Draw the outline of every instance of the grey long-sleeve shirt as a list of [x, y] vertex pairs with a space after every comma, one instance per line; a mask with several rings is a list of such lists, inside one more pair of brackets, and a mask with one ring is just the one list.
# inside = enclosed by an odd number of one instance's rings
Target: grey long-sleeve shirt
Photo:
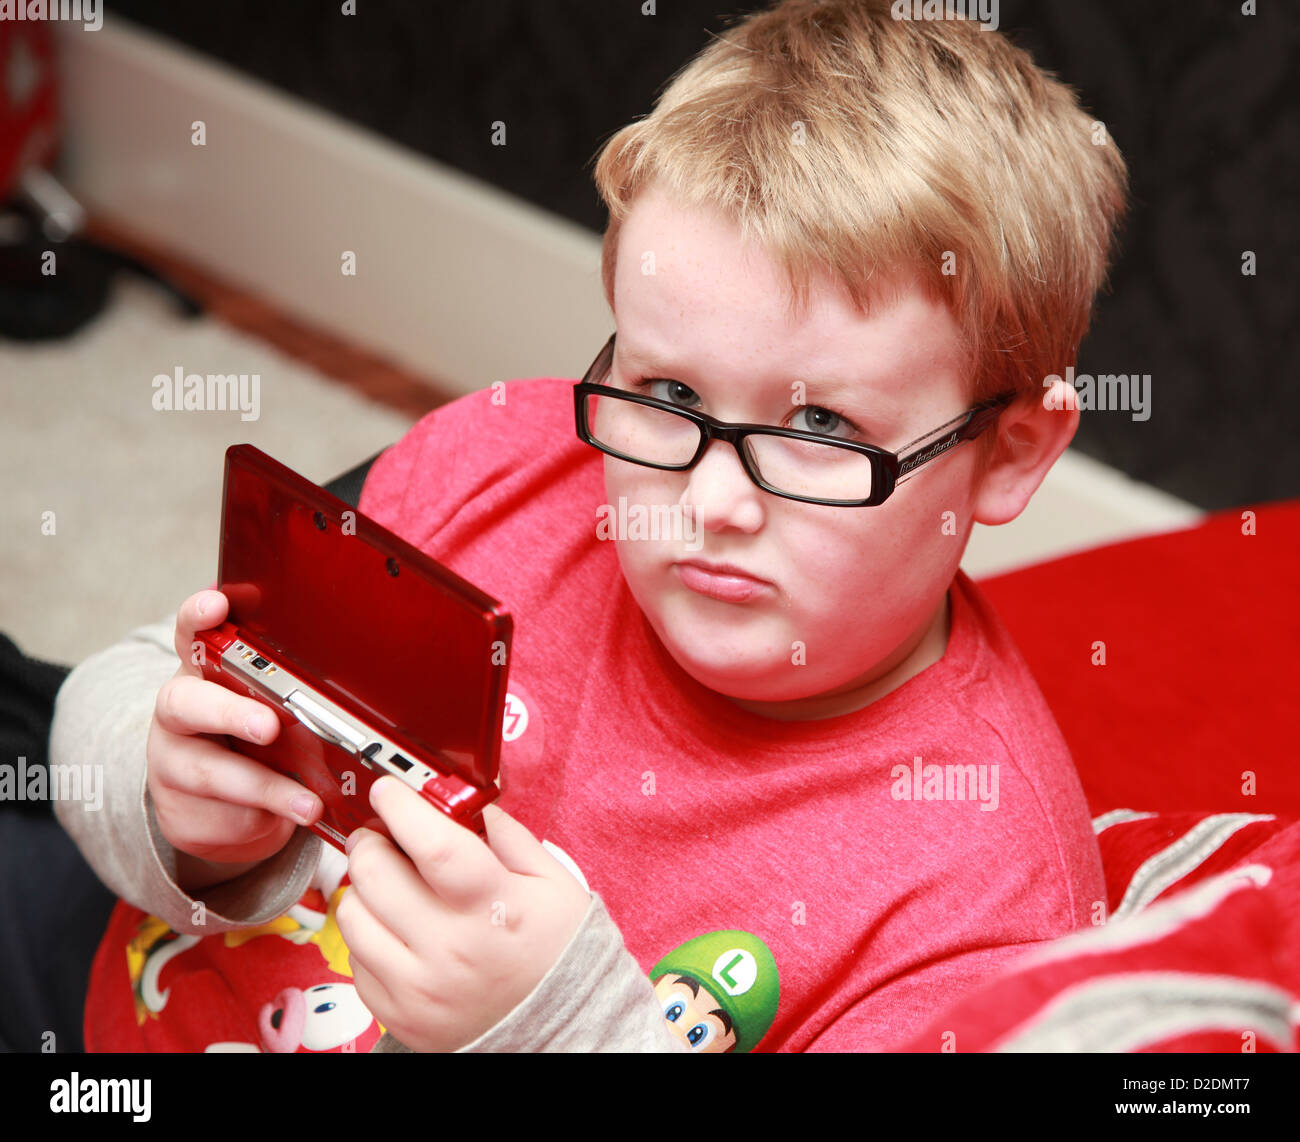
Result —
[[[203, 890], [203, 925], [195, 926], [196, 900], [177, 884], [177, 854], [159, 828], [147, 787], [146, 744], [158, 691], [180, 666], [174, 647], [174, 616], [132, 631], [125, 639], [87, 658], [72, 671], [57, 694], [48, 752], [52, 765], [102, 764], [103, 806], [88, 813], [79, 801], [55, 800], [56, 816], [101, 880], [122, 899], [162, 919], [178, 933], [202, 936], [260, 925], [288, 911], [309, 887], [324, 843], [311, 831], [300, 827], [280, 852], [238, 877]], [[479, 1052], [542, 1051], [612, 1051], [667, 1052], [689, 1050], [669, 1029], [650, 983], [626, 948], [600, 897], [594, 892], [583, 922], [554, 965], [529, 996], [498, 1024], [461, 1050]], [[400, 1052], [408, 1049], [388, 1033], [374, 1046], [374, 1052]], [[580, 1025], [571, 1020], [575, 1010], [584, 1013]]]

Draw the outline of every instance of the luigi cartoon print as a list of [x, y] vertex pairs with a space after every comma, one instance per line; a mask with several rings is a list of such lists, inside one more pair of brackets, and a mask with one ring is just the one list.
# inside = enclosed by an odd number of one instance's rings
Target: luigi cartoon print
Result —
[[669, 1028], [695, 1051], [703, 1053], [748, 1052], [758, 1045], [774, 1021], [779, 1001], [779, 981], [775, 960], [765, 943], [755, 935], [741, 930], [719, 930], [700, 935], [678, 946], [651, 969], [650, 978], [661, 1001]]

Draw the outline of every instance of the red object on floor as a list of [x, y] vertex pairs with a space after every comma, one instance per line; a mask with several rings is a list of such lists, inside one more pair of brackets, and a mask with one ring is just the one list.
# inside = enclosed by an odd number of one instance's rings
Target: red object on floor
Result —
[[52, 159], [58, 144], [59, 120], [54, 38], [49, 24], [45, 20], [0, 21], [0, 203], [6, 202], [15, 192], [19, 180], [29, 165], [46, 165]]
[[[1220, 512], [1193, 528], [1102, 547], [984, 580], [979, 583], [1016, 641], [1056, 717], [1073, 755], [1093, 815], [1116, 809], [1300, 814], [1300, 767], [1296, 761], [1300, 624], [1300, 500]], [[1101, 649], [1104, 643], [1105, 665], [1093, 664]]]

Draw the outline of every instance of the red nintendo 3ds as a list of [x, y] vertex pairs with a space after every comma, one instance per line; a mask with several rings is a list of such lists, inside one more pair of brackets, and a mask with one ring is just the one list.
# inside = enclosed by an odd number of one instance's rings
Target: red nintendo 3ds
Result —
[[513, 620], [498, 601], [340, 500], [249, 444], [227, 449], [218, 586], [230, 602], [227, 622], [195, 635], [203, 677], [268, 704], [282, 724], [275, 740], [264, 746], [229, 737], [230, 747], [293, 778], [320, 796], [326, 809], [314, 831], [342, 850], [351, 831], [376, 819], [367, 798], [377, 776], [393, 774], [454, 820], [484, 836], [481, 810], [498, 796], [497, 775]]

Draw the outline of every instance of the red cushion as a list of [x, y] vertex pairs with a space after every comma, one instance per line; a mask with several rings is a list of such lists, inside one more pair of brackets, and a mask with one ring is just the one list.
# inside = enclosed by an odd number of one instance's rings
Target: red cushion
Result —
[[[909, 1051], [1293, 1051], [1300, 1048], [1296, 1019], [1300, 1011], [1300, 822], [1281, 820], [1248, 822], [1208, 815], [1174, 823], [1172, 843], [1162, 844], [1157, 832], [1165, 822], [1146, 819], [1112, 825], [1101, 833], [1101, 848], [1109, 876], [1116, 854], [1142, 849], [1149, 858], [1135, 876], [1138, 901], [1167, 885], [1150, 903], [1097, 927], [1045, 944], [1030, 952], [1004, 974], [976, 988], [901, 1049]], [[1230, 871], [1218, 871], [1233, 840], [1240, 858]], [[1114, 885], [1122, 898], [1131, 880], [1125, 879]]]
[[[984, 580], [980, 584], [1022, 652], [1066, 736], [1094, 815], [1116, 808], [1300, 814], [1300, 767], [1295, 762], [1297, 734], [1296, 653], [1300, 643], [1300, 608], [1295, 604], [1300, 576], [1300, 500], [1255, 507], [1254, 535], [1244, 534], [1242, 509], [1216, 514], [1192, 529], [1115, 544]], [[1095, 642], [1105, 643], [1105, 665], [1093, 665]], [[1245, 773], [1254, 774], [1255, 795], [1244, 792]]]
[[[1095, 927], [1031, 951], [1006, 973], [976, 988], [902, 1049], [915, 1050], [1286, 1051], [1300, 1049], [1300, 822], [1300, 766], [1295, 765], [1294, 649], [1300, 642], [1300, 610], [1293, 604], [1300, 565], [1300, 501], [1254, 509], [1253, 531], [1239, 510], [1218, 514], [1193, 529], [1108, 546], [997, 577], [980, 584], [1026, 657], [1070, 747], [1097, 824], [1109, 904]], [[1105, 665], [1094, 664], [1095, 643], [1104, 643]]]

